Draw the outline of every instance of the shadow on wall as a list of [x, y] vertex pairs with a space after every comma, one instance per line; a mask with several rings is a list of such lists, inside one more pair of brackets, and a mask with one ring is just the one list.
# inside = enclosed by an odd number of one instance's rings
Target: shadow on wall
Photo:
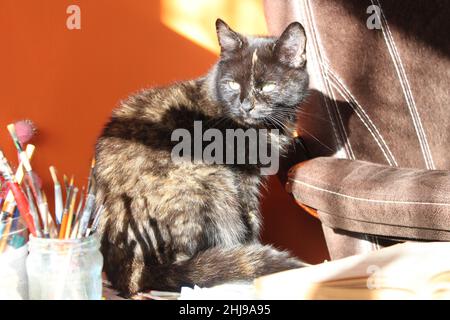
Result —
[[[6, 124], [21, 119], [28, 118], [34, 121], [39, 131], [37, 137], [33, 142], [37, 147], [36, 157], [33, 161], [35, 169], [42, 177], [47, 194], [51, 194], [51, 181], [47, 166], [54, 165], [59, 169], [59, 173], [74, 174], [79, 185], [86, 183], [95, 141], [110, 113], [119, 100], [142, 88], [196, 77], [206, 72], [218, 56], [207, 49], [208, 45], [199, 46], [199, 42], [182, 36], [165, 25], [161, 20], [166, 19], [161, 10], [167, 7], [170, 1], [122, 0], [113, 1], [101, 0], [92, 1], [82, 0], [76, 1], [81, 9], [81, 30], [67, 30], [66, 25], [66, 8], [74, 2], [67, 0], [42, 2], [18, 0], [3, 0], [0, 5], [0, 36], [3, 45], [0, 51], [0, 96], [2, 100], [0, 111], [0, 144], [10, 159], [15, 159], [15, 152], [6, 131]], [[320, 224], [301, 212], [276, 178], [272, 177], [263, 203], [264, 227], [263, 240], [287, 249], [309, 262], [319, 262], [327, 257]], [[197, 7], [195, 14], [199, 13], [203, 23], [209, 23], [204, 27], [214, 32], [214, 21], [218, 15], [229, 21], [232, 26], [240, 30], [226, 15], [235, 13], [248, 18], [248, 11], [229, 9], [222, 15], [223, 2], [198, 1], [203, 7]], [[262, 3], [250, 1], [257, 4], [263, 22]], [[247, 24], [257, 20], [245, 19]], [[255, 33], [265, 33], [265, 29]], [[171, 1], [174, 5], [180, 1]]]

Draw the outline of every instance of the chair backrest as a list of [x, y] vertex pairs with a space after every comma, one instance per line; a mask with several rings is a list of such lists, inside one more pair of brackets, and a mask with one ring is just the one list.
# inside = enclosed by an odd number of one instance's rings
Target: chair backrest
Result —
[[[266, 15], [270, 32], [277, 35], [289, 23], [294, 20], [302, 22], [308, 35], [307, 57], [312, 86], [311, 95], [300, 114], [299, 130], [312, 157], [329, 156], [361, 160], [401, 167], [436, 169], [450, 169], [450, 36], [450, 2], [437, 0], [297, 0], [293, 1], [266, 1]], [[371, 236], [351, 234], [323, 226], [332, 258], [339, 257], [375, 249], [391, 243]], [[347, 249], [343, 250], [341, 245], [346, 245]]]

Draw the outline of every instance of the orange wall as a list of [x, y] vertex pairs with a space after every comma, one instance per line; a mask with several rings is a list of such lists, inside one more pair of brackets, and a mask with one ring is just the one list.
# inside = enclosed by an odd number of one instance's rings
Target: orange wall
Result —
[[[0, 145], [13, 160], [14, 151], [5, 127], [8, 123], [27, 118], [34, 120], [39, 132], [33, 143], [38, 147], [33, 165], [42, 178], [47, 188], [51, 185], [47, 167], [52, 164], [58, 168], [60, 173], [74, 174], [79, 185], [85, 184], [96, 138], [114, 106], [129, 94], [144, 87], [197, 77], [207, 71], [217, 58], [216, 54], [171, 30], [161, 22], [161, 6], [159, 1], [139, 0], [86, 0], [82, 1], [54, 0], [0, 0]], [[272, 179], [270, 190], [263, 205], [265, 219], [263, 236], [264, 240], [289, 249], [309, 262], [318, 262], [327, 257], [319, 224], [311, 218], [301, 213], [276, 179]], [[81, 6], [81, 30], [67, 30], [66, 25], [66, 9], [71, 3]], [[208, 23], [216, 18], [219, 12], [213, 12]], [[209, 28], [214, 28], [212, 21]]]

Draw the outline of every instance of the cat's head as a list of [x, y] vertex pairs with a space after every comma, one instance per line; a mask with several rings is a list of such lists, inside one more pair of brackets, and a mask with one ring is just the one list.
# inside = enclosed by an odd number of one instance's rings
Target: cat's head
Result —
[[306, 37], [304, 29], [300, 23], [294, 22], [289, 25], [279, 38], [269, 37], [254, 37], [242, 35], [234, 31], [219, 18], [216, 22], [217, 35], [221, 49], [220, 59], [216, 69], [215, 88], [217, 98], [227, 110], [229, 115], [237, 121], [251, 125], [263, 123], [271, 124], [284, 123], [288, 120], [293, 120], [299, 103], [304, 99], [308, 86], [308, 76], [306, 70]]

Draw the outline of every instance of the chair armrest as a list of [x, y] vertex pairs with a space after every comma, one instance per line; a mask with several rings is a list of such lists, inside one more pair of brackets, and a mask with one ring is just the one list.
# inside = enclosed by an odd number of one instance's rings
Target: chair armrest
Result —
[[450, 240], [450, 171], [398, 168], [360, 161], [322, 157], [306, 161], [296, 165], [289, 170], [287, 188], [293, 195], [297, 202], [317, 210], [319, 219], [327, 226], [344, 230], [384, 236], [408, 239], [431, 240]]

